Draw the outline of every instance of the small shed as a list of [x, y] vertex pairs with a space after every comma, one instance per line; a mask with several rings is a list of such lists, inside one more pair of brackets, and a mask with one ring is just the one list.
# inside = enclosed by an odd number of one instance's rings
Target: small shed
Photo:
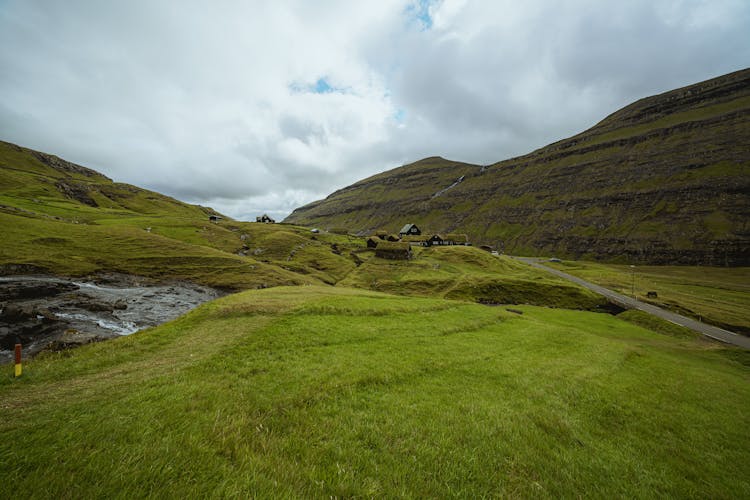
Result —
[[391, 242], [397, 242], [401, 240], [402, 239], [398, 236], [394, 234], [390, 234], [386, 236], [385, 240]]
[[209, 221], [212, 222], [216, 223], [224, 218], [220, 217], [222, 216], [214, 215], [210, 215], [209, 217]]
[[468, 235], [460, 233], [449, 233], [444, 236], [445, 244], [450, 245], [468, 245]]
[[403, 226], [399, 233], [400, 236], [404, 236], [409, 235], [407, 236], [421, 235], [422, 233], [420, 229], [414, 224], [405, 224], [407, 225]]
[[380, 230], [376, 231], [374, 236], [378, 237], [379, 239], [383, 240], [387, 239], [388, 235], [388, 232], [384, 230]]
[[377, 237], [373, 236], [372, 236], [368, 238], [366, 243], [368, 248], [377, 248], [378, 244], [384, 241]]
[[397, 260], [407, 260], [411, 258], [411, 247], [409, 243], [405, 242], [386, 242], [384, 241], [379, 243], [375, 251], [375, 256], [386, 259]]

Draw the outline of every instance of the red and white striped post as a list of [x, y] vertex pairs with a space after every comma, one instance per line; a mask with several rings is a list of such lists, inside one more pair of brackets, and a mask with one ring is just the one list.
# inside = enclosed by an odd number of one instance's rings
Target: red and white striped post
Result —
[[15, 377], [20, 377], [22, 374], [22, 348], [21, 344], [15, 344]]

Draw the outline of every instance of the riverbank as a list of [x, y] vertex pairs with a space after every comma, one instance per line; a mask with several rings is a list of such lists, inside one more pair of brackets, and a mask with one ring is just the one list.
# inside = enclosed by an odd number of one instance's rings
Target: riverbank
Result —
[[84, 279], [76, 279], [42, 275], [0, 277], [0, 364], [12, 361], [12, 350], [15, 343], [22, 343], [24, 356], [33, 356], [44, 350], [60, 350], [125, 335], [172, 320], [199, 305], [220, 296], [220, 292], [210, 288], [183, 282], [157, 284], [143, 278], [131, 275], [110, 274]]

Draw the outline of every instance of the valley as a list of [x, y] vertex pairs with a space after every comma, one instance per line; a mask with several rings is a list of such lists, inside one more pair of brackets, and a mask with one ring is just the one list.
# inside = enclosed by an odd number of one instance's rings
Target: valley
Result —
[[[685, 497], [738, 498], [750, 496], [749, 463], [750, 351], [716, 341], [637, 309], [626, 309], [585, 288], [510, 255], [546, 255], [544, 265], [687, 316], [746, 336], [750, 331], [747, 254], [746, 71], [633, 104], [580, 135], [519, 158], [484, 167], [432, 157], [365, 180], [297, 211], [282, 224], [237, 221], [217, 211], [113, 180], [52, 155], [0, 141], [0, 338], [5, 361], [18, 338], [24, 343], [23, 376], [13, 377], [13, 365], [0, 363], [0, 497], [198, 497]], [[414, 222], [426, 230], [425, 237], [385, 243], [405, 247], [405, 252], [378, 252], [365, 237], [379, 232], [383, 238]], [[421, 246], [428, 234], [445, 245]], [[621, 169], [616, 176], [602, 166], [614, 163]], [[586, 189], [570, 183], [584, 177]]]

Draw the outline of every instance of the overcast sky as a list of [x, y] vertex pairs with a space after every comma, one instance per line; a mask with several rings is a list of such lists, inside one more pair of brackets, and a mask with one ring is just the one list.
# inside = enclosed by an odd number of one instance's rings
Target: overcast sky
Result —
[[282, 218], [295, 208], [377, 172], [433, 155], [484, 164], [518, 155], [584, 130], [631, 101], [750, 66], [750, 0], [373, 0], [172, 1], [160, 0], [0, 0], [0, 139], [51, 153], [100, 171], [110, 177], [214, 208], [245, 221], [265, 212]]

